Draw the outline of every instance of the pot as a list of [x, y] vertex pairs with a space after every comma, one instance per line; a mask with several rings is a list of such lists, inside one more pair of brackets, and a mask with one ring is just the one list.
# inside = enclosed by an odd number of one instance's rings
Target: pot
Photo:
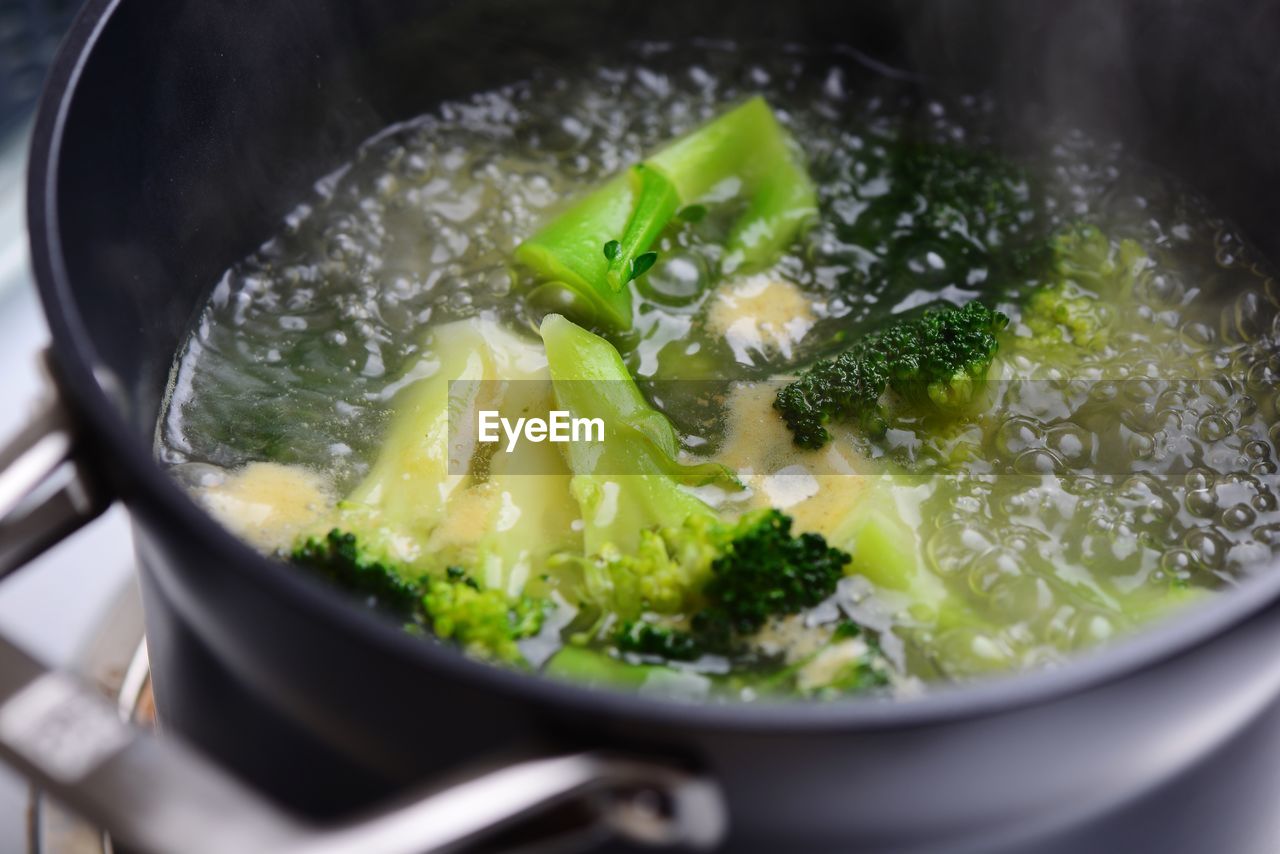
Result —
[[[769, 851], [1269, 851], [1280, 830], [1271, 802], [1280, 782], [1280, 572], [1263, 572], [1183, 617], [1055, 670], [987, 681], [900, 702], [697, 706], [561, 684], [481, 665], [387, 625], [305, 574], [263, 558], [208, 518], [154, 460], [154, 434], [175, 352], [220, 272], [260, 244], [304, 192], [381, 126], [428, 111], [436, 102], [523, 77], [629, 33], [653, 40], [728, 39], [779, 51], [793, 44], [833, 49], [854, 62], [871, 62], [939, 94], [988, 89], [1011, 128], [1056, 117], [1122, 140], [1144, 158], [1184, 176], [1232, 215], [1266, 255], [1279, 256], [1280, 20], [1273, 3], [1185, 1], [793, 3], [548, 0], [272, 0], [88, 0], [57, 58], [36, 124], [28, 210], [35, 272], [53, 335], [54, 402], [2, 458], [0, 569], [10, 568], [118, 499], [132, 512], [160, 715], [167, 733], [159, 742], [124, 728], [73, 683], [9, 647], [0, 662], [0, 744], [6, 757], [142, 851], [437, 851], [511, 832], [593, 841], [606, 832], [637, 842]], [[379, 814], [329, 830], [320, 825], [434, 782], [437, 786]], [[465, 767], [473, 770], [451, 788], [438, 782]]]

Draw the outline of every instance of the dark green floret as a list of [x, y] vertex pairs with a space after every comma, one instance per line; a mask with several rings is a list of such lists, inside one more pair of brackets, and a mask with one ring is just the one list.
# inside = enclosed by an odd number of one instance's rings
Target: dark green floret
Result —
[[372, 556], [362, 545], [355, 534], [333, 529], [323, 536], [308, 537], [298, 542], [289, 557], [291, 562], [310, 568], [339, 587], [356, 595], [373, 600], [376, 607], [391, 616], [411, 622], [420, 620], [422, 616], [421, 600], [422, 592], [420, 587], [402, 577], [391, 562]]
[[708, 605], [693, 618], [694, 631], [718, 646], [734, 635], [748, 635], [759, 631], [770, 617], [793, 614], [818, 604], [832, 594], [851, 559], [848, 554], [829, 546], [821, 535], [813, 533], [792, 534], [790, 517], [773, 509], [747, 515], [738, 524], [733, 537], [723, 551], [711, 564], [711, 578], [702, 590]]
[[689, 661], [704, 652], [731, 653], [743, 638], [759, 632], [770, 618], [790, 615], [815, 606], [833, 594], [851, 558], [847, 553], [829, 546], [823, 536], [812, 533], [792, 534], [792, 518], [774, 509], [749, 513], [733, 525], [706, 529], [705, 545], [712, 550], [707, 579], [698, 595], [704, 605], [692, 615], [689, 632], [644, 622], [628, 622], [613, 640], [620, 650]]
[[972, 402], [986, 377], [998, 349], [997, 334], [1008, 325], [1008, 317], [975, 301], [960, 307], [933, 309], [916, 318], [901, 321], [887, 329], [870, 336], [834, 358], [815, 363], [796, 380], [780, 390], [774, 404], [794, 434], [796, 444], [810, 448], [821, 448], [831, 437], [825, 425], [838, 418], [856, 422], [872, 435], [885, 429], [879, 410], [881, 396], [890, 387], [907, 405], [946, 412], [960, 410]]
[[293, 563], [310, 568], [343, 589], [371, 599], [380, 610], [413, 626], [429, 626], [437, 637], [456, 644], [475, 657], [511, 665], [525, 663], [516, 641], [535, 635], [540, 630], [547, 603], [525, 596], [511, 598], [496, 590], [485, 590], [461, 568], [450, 567], [443, 578], [425, 577], [415, 583], [411, 569], [395, 562], [370, 555], [356, 535], [335, 529], [323, 537], [304, 538], [288, 556]]
[[679, 661], [689, 661], [698, 658], [703, 652], [701, 645], [689, 632], [668, 626], [658, 625], [644, 621], [629, 621], [623, 625], [614, 638], [614, 645], [621, 652]]

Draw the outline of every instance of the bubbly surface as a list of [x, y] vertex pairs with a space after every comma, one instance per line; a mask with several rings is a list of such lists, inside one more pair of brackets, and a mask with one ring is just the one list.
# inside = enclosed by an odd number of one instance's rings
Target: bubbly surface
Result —
[[[519, 300], [529, 284], [510, 262], [512, 252], [564, 199], [577, 195], [746, 96], [762, 92], [803, 146], [820, 193], [820, 221], [767, 273], [752, 280], [717, 281], [725, 223], [712, 215], [664, 234], [656, 267], [636, 283], [635, 328], [617, 341], [631, 368], [681, 430], [687, 451], [718, 452], [751, 482], [749, 501], [785, 508], [801, 526], [829, 533], [840, 510], [865, 491], [864, 478], [886, 473], [903, 479], [899, 497], [918, 520], [920, 560], [949, 592], [966, 598], [998, 628], [916, 632], [912, 652], [884, 643], [905, 676], [930, 678], [1057, 662], [1064, 651], [1105, 641], [1130, 627], [1116, 601], [1155, 583], [1217, 589], [1266, 564], [1280, 541], [1275, 380], [1280, 371], [1280, 285], [1234, 230], [1171, 178], [1131, 160], [1120, 148], [1062, 129], [996, 146], [996, 107], [981, 95], [943, 104], [835, 55], [784, 55], [764, 60], [705, 47], [643, 49], [635, 60], [573, 76], [538, 77], [453, 103], [368, 141], [345, 168], [321, 181], [272, 238], [218, 281], [175, 368], [172, 398], [159, 428], [159, 454], [185, 483], [228, 500], [227, 472], [258, 461], [305, 466], [324, 482], [307, 484], [317, 494], [341, 494], [367, 471], [396, 393], [423, 355], [424, 327], [485, 313], [529, 329], [545, 308]], [[822, 458], [794, 448], [769, 406], [777, 380], [903, 313], [980, 298], [1011, 316], [1011, 344], [1002, 349], [985, 409], [942, 427], [924, 417], [898, 417], [878, 440], [843, 429]], [[1036, 248], [1056, 229], [1081, 219], [1142, 246], [1153, 261], [1107, 344], [1058, 364], [1032, 349], [1020, 301], [1037, 283]], [[845, 579], [833, 605], [887, 631], [922, 624], [914, 607], [856, 577]], [[673, 379], [742, 381], [728, 396], [683, 396]], [[800, 645], [817, 618], [772, 627], [775, 643]]]

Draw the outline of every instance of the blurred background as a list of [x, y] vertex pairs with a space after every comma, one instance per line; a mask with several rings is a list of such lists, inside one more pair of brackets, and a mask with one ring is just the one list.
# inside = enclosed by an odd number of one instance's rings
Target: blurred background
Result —
[[[12, 434], [33, 410], [43, 384], [36, 358], [49, 336], [29, 277], [25, 225], [25, 169], [32, 116], [49, 64], [78, 4], [78, 0], [0, 0], [0, 367], [0, 437]], [[131, 549], [125, 515], [117, 508], [92, 525], [83, 537], [72, 538], [6, 583], [0, 591], [0, 632], [17, 640], [50, 663], [76, 667], [99, 626], [131, 583]], [[30, 792], [23, 781], [0, 767], [0, 853], [34, 850], [28, 831]]]

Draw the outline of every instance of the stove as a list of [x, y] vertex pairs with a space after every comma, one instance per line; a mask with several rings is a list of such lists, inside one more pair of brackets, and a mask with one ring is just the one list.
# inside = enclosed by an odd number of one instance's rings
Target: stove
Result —
[[[48, 332], [28, 270], [24, 208], [26, 155], [32, 108], [61, 32], [78, 3], [67, 0], [0, 0], [0, 364], [6, 365], [0, 376], [0, 438], [13, 434], [33, 412], [44, 385], [36, 357], [48, 342]], [[122, 590], [131, 585], [134, 568], [129, 530], [124, 512], [117, 507], [75, 537], [47, 553], [0, 586], [0, 631], [38, 654], [44, 660], [59, 667], [96, 666], [80, 653], [97, 642], [103, 618], [117, 613]], [[28, 785], [0, 765], [0, 852], [17, 852], [28, 848]]]
[[[106, 695], [115, 699], [121, 718], [142, 726], [153, 727], [156, 723], [152, 699], [148, 656], [143, 634], [143, 620], [140, 599], [132, 579], [127, 579], [107, 603], [97, 623], [89, 633], [90, 643], [85, 645], [72, 667], [99, 687]], [[101, 832], [35, 789], [30, 792], [28, 843], [30, 854], [112, 854], [111, 842]]]

